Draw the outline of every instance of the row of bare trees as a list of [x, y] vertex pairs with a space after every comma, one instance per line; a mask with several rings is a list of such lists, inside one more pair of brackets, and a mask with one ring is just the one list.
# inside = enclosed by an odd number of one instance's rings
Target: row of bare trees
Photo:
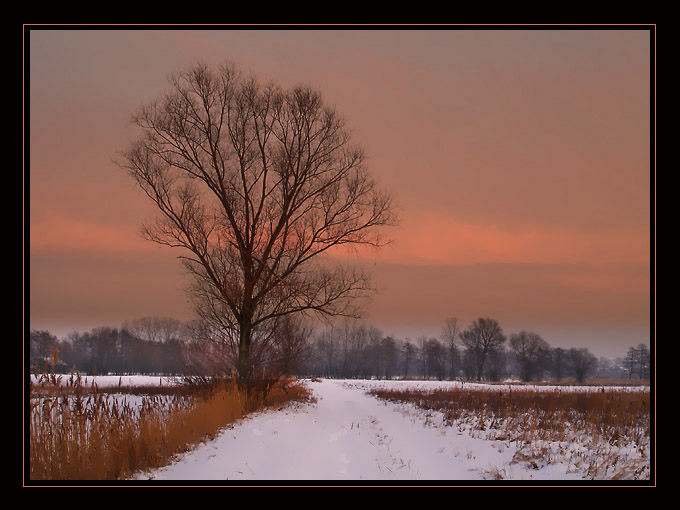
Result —
[[640, 344], [636, 347], [630, 347], [627, 352], [624, 362], [625, 368], [628, 374], [629, 379], [636, 377], [640, 379], [649, 379], [651, 367], [651, 358], [649, 348], [644, 344]]
[[[210, 323], [199, 320], [184, 322], [169, 318], [146, 317], [124, 322], [120, 328], [100, 327], [84, 333], [74, 332], [61, 339], [45, 330], [34, 330], [30, 332], [29, 361], [31, 369], [44, 370], [47, 363], [48, 370], [64, 373], [76, 370], [85, 374], [157, 374], [195, 376], [231, 376], [237, 371], [239, 352], [237, 339], [213, 327]], [[259, 368], [261, 374], [295, 374], [301, 370], [301, 363], [305, 360], [311, 330], [301, 322], [285, 317], [278, 321], [276, 330], [269, 332], [265, 338], [258, 338], [251, 362]]]
[[314, 339], [306, 367], [309, 375], [349, 378], [384, 377], [419, 377], [440, 379], [496, 380], [513, 375], [524, 381], [540, 380], [548, 375], [558, 380], [572, 376], [580, 382], [598, 371], [600, 361], [586, 348], [553, 348], [537, 333], [526, 331], [505, 335], [498, 321], [488, 318], [478, 318], [464, 330], [456, 318], [449, 318], [445, 322], [440, 339], [421, 337], [414, 341], [408, 339], [404, 341], [382, 336], [379, 330], [357, 323], [347, 321], [336, 327], [323, 332]]
[[53, 371], [57, 373], [67, 373], [74, 370], [82, 374], [157, 374], [179, 375], [184, 373], [185, 369], [183, 358], [184, 343], [176, 336], [163, 341], [147, 339], [133, 334], [130, 330], [123, 328], [100, 327], [84, 333], [76, 332], [71, 333], [61, 340], [46, 330], [35, 330], [30, 333], [30, 367], [32, 371]]
[[[313, 334], [311, 327], [291, 315], [279, 321], [277, 329], [258, 339], [252, 360], [262, 377], [279, 374], [341, 378], [396, 378], [457, 379], [497, 381], [506, 377], [517, 377], [524, 381], [537, 381], [549, 376], [557, 380], [572, 377], [581, 383], [589, 376], [648, 379], [650, 370], [649, 350], [645, 344], [630, 348], [626, 357], [615, 360], [598, 359], [585, 348], [553, 348], [538, 334], [525, 330], [505, 336], [497, 320], [486, 318], [476, 319], [464, 330], [455, 318], [446, 319], [440, 338], [396, 339], [382, 334], [378, 329], [357, 321], [347, 320]], [[130, 373], [198, 376], [231, 375], [235, 373], [239, 358], [238, 337], [231, 336], [203, 321], [181, 322], [173, 319], [148, 317], [125, 322], [120, 329], [103, 327], [83, 333], [72, 333], [61, 341], [46, 331], [32, 331], [30, 335], [30, 361], [42, 367], [58, 351], [56, 371], [67, 372], [74, 368], [83, 373]]]

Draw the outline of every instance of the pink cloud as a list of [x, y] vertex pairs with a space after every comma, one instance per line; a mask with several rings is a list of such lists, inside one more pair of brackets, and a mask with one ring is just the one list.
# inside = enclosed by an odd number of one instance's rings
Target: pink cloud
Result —
[[68, 217], [64, 213], [56, 211], [48, 211], [38, 220], [30, 220], [30, 249], [51, 248], [58, 248], [74, 250], [85, 250], [115, 252], [132, 251], [143, 249], [148, 249], [150, 243], [141, 238], [137, 230], [126, 227], [98, 224], [85, 220]]
[[588, 230], [539, 226], [518, 226], [503, 228], [496, 225], [460, 221], [445, 215], [430, 212], [411, 214], [404, 218], [401, 225], [386, 233], [395, 241], [392, 245], [378, 252], [363, 250], [358, 251], [359, 257], [403, 263], [426, 264], [531, 263], [540, 264], [648, 264], [650, 260], [650, 232], [643, 229], [608, 229]]

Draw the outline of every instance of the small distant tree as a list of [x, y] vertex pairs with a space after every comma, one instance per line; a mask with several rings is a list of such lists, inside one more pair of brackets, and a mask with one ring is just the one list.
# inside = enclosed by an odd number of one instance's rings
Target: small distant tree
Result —
[[650, 375], [650, 352], [648, 348], [645, 344], [639, 344], [637, 350], [637, 356], [638, 374], [641, 379], [649, 379]]
[[296, 374], [302, 367], [309, 358], [311, 354], [310, 339], [312, 331], [310, 327], [304, 323], [300, 317], [290, 315], [282, 317], [273, 333], [272, 337], [272, 358], [273, 372], [277, 374], [292, 375]]
[[528, 382], [541, 375], [549, 357], [550, 345], [537, 334], [532, 332], [522, 331], [521, 332], [510, 335], [509, 343], [511, 351], [520, 371], [520, 377], [523, 381]]
[[396, 342], [392, 337], [388, 336], [380, 340], [380, 362], [384, 377], [386, 380], [391, 378], [396, 371], [398, 358], [398, 352]]
[[93, 363], [96, 368], [97, 373], [102, 374], [117, 372], [120, 366], [119, 347], [119, 337], [117, 328], [103, 327], [93, 329], [90, 333], [91, 335], [91, 354], [93, 358]]
[[549, 370], [552, 376], [558, 381], [565, 377], [568, 371], [568, 367], [567, 352], [562, 348], [557, 348], [551, 349], [549, 356]]
[[460, 353], [457, 344], [457, 340], [462, 328], [461, 328], [457, 318], [451, 317], [446, 320], [441, 334], [442, 338], [445, 343], [447, 351], [447, 357], [449, 372], [449, 377], [454, 380], [457, 377], [461, 364]]
[[88, 333], [82, 333], [74, 331], [68, 334], [65, 340], [70, 346], [71, 355], [70, 364], [83, 374], [88, 373], [92, 373], [91, 352], [91, 343]]
[[466, 354], [470, 362], [474, 363], [476, 371], [476, 376], [477, 380], [481, 380], [483, 374], [486, 361], [490, 354], [504, 346], [506, 339], [499, 324], [496, 320], [488, 318], [480, 318], [473, 322], [469, 328], [460, 334], [461, 343], [466, 347]]
[[318, 367], [316, 372], [320, 375], [328, 377], [337, 377], [339, 368], [340, 350], [332, 330], [328, 329], [319, 333], [316, 337], [314, 345], [314, 350], [316, 362]]
[[403, 374], [406, 378], [410, 373], [410, 369], [412, 369], [418, 356], [418, 349], [407, 339], [403, 346], [401, 352], [402, 356], [402, 360]]
[[590, 375], [597, 366], [597, 357], [591, 353], [587, 348], [571, 348], [567, 353], [568, 362], [573, 374], [579, 383], [583, 383], [588, 375]]
[[424, 339], [421, 340], [422, 344], [421, 351], [423, 370], [426, 378], [435, 377], [439, 380], [443, 380], [446, 372], [445, 365], [446, 356], [445, 353], [445, 348], [436, 338]]
[[631, 379], [636, 369], [637, 362], [638, 358], [638, 353], [636, 347], [629, 347], [625, 358], [624, 359], [624, 366], [626, 371], [628, 375], [628, 379]]
[[636, 347], [630, 347], [627, 352], [627, 354], [623, 361], [629, 379], [636, 375], [641, 379], [648, 379], [650, 376], [650, 363], [651, 361], [649, 349], [645, 344], [640, 344]]
[[46, 330], [32, 330], [30, 333], [29, 356], [31, 365], [37, 364], [39, 365], [42, 370], [44, 361], [49, 359], [54, 355], [55, 351], [59, 344], [58, 338]]
[[176, 319], [164, 317], [143, 317], [138, 319], [134, 319], [123, 323], [122, 327], [138, 338], [155, 342], [166, 342], [173, 339], [177, 340], [182, 338], [185, 333], [185, 325], [180, 321]]

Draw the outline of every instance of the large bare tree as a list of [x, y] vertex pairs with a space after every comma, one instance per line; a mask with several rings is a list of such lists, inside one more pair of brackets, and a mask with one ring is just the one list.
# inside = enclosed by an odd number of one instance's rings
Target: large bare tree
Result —
[[119, 164], [126, 169], [161, 212], [158, 219], [141, 227], [145, 237], [155, 243], [185, 249], [180, 257], [193, 278], [193, 292], [199, 313], [233, 337], [238, 349], [236, 367], [241, 378], [250, 378], [255, 367], [250, 357], [254, 339], [267, 336], [268, 326], [287, 314], [313, 311], [323, 316], [358, 317], [372, 290], [369, 276], [357, 268], [340, 264], [330, 264], [327, 256], [334, 247], [366, 245], [380, 247], [386, 243], [376, 228], [396, 223], [391, 195], [380, 190], [365, 168], [363, 150], [353, 145], [345, 122], [335, 109], [325, 104], [320, 93], [304, 85], [285, 90], [273, 83], [260, 83], [255, 77], [245, 77], [230, 63], [216, 70], [202, 63], [171, 76], [169, 92], [140, 110], [133, 120], [144, 132], [123, 154]]

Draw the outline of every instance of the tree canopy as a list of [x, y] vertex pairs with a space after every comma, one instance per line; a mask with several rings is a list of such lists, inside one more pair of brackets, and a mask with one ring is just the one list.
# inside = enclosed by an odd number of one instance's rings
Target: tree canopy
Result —
[[320, 257], [336, 247], [366, 245], [378, 247], [386, 244], [377, 227], [396, 224], [392, 196], [378, 188], [366, 169], [364, 151], [353, 144], [344, 119], [323, 101], [321, 94], [304, 85], [285, 90], [273, 83], [262, 84], [255, 77], [245, 77], [230, 63], [216, 70], [200, 64], [170, 77], [170, 91], [141, 109], [133, 118], [143, 134], [124, 152], [121, 163], [162, 214], [155, 221], [143, 225], [143, 236], [156, 243], [185, 249], [181, 257], [194, 282], [192, 292], [200, 315], [231, 336], [238, 345], [238, 372], [246, 378], [252, 371], [249, 353], [254, 340], [267, 338], [281, 317], [298, 312], [315, 312], [323, 316], [358, 317], [372, 290], [369, 275], [352, 266], [323, 263]]

